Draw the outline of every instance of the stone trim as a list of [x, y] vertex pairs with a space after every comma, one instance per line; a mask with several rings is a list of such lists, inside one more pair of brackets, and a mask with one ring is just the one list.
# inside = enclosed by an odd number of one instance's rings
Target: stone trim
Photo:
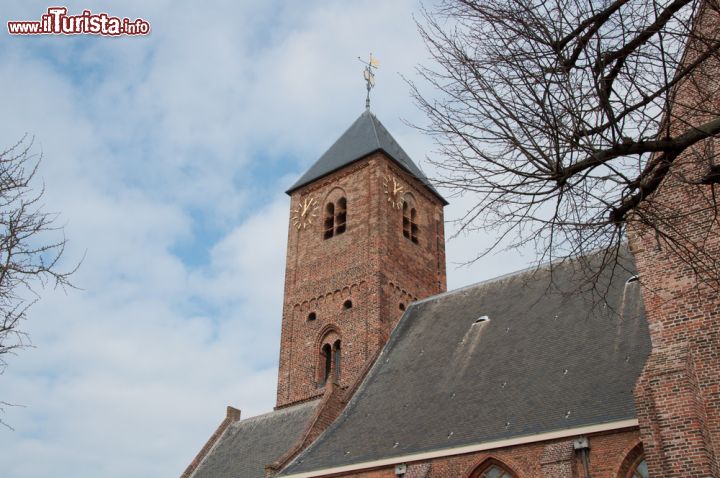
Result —
[[420, 461], [500, 448], [556, 439], [634, 427], [638, 426], [638, 419], [628, 419], [619, 421], [587, 426], [513, 438], [477, 444], [413, 454], [342, 466], [331, 468], [299, 473], [291, 475], [286, 475], [286, 478], [308, 478], [386, 466], [415, 461]]

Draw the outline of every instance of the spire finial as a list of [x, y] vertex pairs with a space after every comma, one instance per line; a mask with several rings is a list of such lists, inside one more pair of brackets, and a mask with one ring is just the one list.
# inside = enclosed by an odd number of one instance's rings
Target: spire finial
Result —
[[375, 80], [374, 69], [379, 68], [379, 64], [378, 60], [372, 57], [372, 53], [370, 53], [369, 58], [367, 62], [358, 57], [358, 60], [366, 66], [363, 71], [363, 75], [366, 82], [367, 91], [366, 102], [366, 109], [370, 109], [370, 93], [371, 89], [375, 86]]

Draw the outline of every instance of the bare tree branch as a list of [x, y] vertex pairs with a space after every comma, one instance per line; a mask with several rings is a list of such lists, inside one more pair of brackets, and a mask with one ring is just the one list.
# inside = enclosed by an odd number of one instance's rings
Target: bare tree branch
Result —
[[[484, 230], [500, 238], [488, 249], [479, 252], [478, 258], [510, 239], [510, 248], [534, 244], [542, 260], [560, 260], [599, 248], [613, 252], [624, 239], [628, 217], [637, 217], [674, 245], [687, 261], [707, 260], [697, 246], [689, 247], [671, 224], [681, 212], [666, 217], [649, 200], [665, 180], [684, 181], [694, 187], [713, 185], [720, 181], [720, 167], [714, 150], [697, 157], [702, 170], [686, 174], [674, 163], [720, 135], [720, 84], [716, 81], [720, 63], [720, 28], [693, 28], [699, 9], [718, 11], [718, 0], [496, 0], [443, 0], [433, 12], [425, 11], [419, 29], [433, 60], [432, 65], [417, 68], [425, 84], [410, 84], [415, 98], [430, 124], [417, 127], [435, 137], [439, 155], [432, 161], [438, 170], [438, 183], [457, 195], [474, 194], [478, 200], [458, 221], [460, 231]], [[676, 91], [698, 85], [690, 96], [677, 97]], [[710, 201], [695, 213], [702, 215], [717, 204]], [[714, 279], [720, 289], [720, 275]]]
[[[32, 153], [33, 140], [25, 137], [0, 154], [0, 376], [8, 366], [7, 357], [30, 345], [29, 337], [21, 327], [30, 307], [39, 297], [38, 286], [73, 287], [69, 280], [77, 265], [66, 271], [60, 270], [60, 261], [65, 249], [66, 241], [61, 228], [55, 225], [57, 214], [45, 212], [41, 203], [44, 189], [34, 190], [34, 182], [41, 156]], [[0, 415], [4, 414], [6, 407], [15, 405], [0, 401]], [[0, 417], [0, 425], [9, 426]]]

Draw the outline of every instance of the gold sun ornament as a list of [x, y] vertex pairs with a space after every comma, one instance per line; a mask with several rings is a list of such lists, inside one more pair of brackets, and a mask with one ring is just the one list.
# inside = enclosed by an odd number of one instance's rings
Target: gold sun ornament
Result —
[[313, 219], [318, 216], [318, 205], [316, 200], [311, 197], [307, 197], [299, 203], [297, 207], [294, 209], [292, 218], [293, 224], [298, 230], [306, 228], [313, 223]]
[[404, 193], [404, 186], [393, 176], [388, 175], [384, 177], [383, 183], [385, 194], [387, 195], [387, 199], [393, 208], [397, 209], [401, 209], [403, 203], [402, 196]]

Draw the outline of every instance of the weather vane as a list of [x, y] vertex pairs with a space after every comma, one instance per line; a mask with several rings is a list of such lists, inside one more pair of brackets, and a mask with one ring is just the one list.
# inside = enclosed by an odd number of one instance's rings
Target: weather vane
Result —
[[363, 72], [363, 75], [365, 79], [367, 88], [366, 105], [366, 109], [370, 109], [370, 93], [371, 89], [375, 86], [375, 78], [374, 69], [379, 68], [379, 64], [378, 60], [372, 57], [372, 53], [370, 53], [369, 60], [370, 61], [366, 62], [360, 57], [357, 59], [366, 66]]

